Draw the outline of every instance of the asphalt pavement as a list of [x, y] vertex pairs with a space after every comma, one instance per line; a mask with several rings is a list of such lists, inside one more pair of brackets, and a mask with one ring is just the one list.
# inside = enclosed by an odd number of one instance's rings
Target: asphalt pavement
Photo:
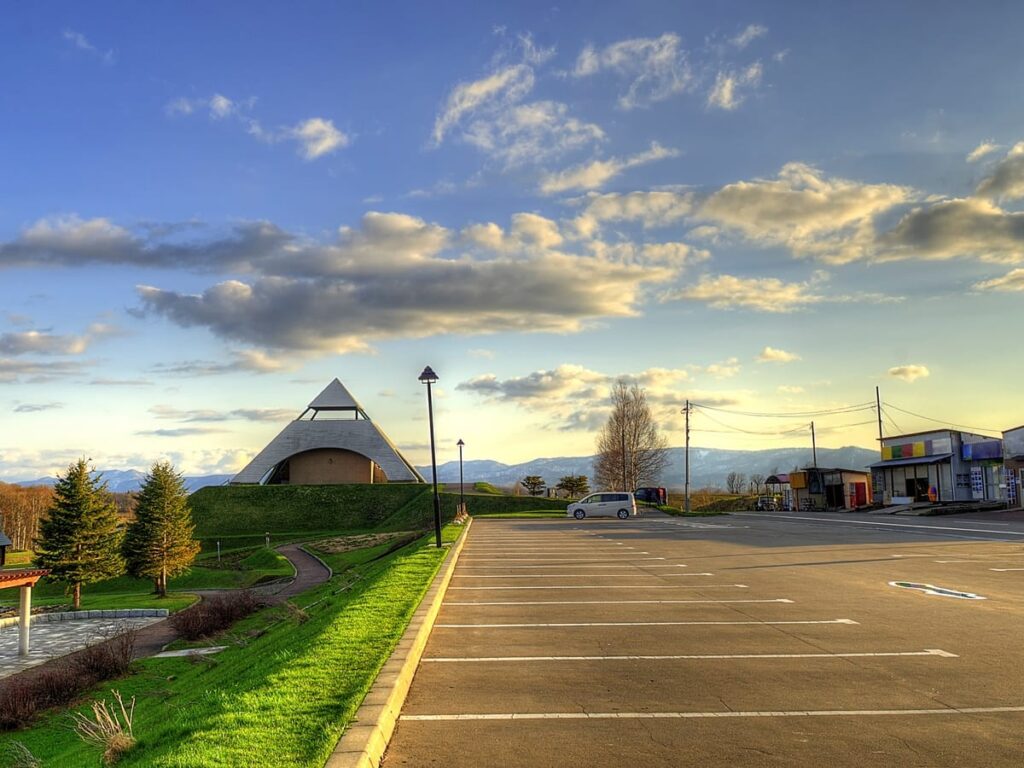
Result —
[[708, 518], [674, 518], [660, 515], [628, 520], [475, 521], [384, 762], [386, 767], [443, 765], [449, 768], [489, 766], [1020, 766], [1024, 761], [1024, 515], [1012, 512], [935, 518], [803, 513], [750, 513]]

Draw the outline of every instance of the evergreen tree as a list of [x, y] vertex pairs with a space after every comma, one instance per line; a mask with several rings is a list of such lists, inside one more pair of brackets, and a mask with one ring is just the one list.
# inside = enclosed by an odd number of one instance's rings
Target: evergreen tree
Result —
[[49, 569], [51, 579], [69, 584], [73, 595], [73, 608], [80, 609], [82, 585], [117, 577], [125, 571], [121, 548], [124, 534], [119, 522], [115, 505], [104, 483], [98, 478], [92, 478], [86, 459], [81, 459], [70, 465], [64, 477], [59, 477], [54, 489], [54, 499], [46, 517], [40, 524], [40, 534], [37, 544], [37, 561], [41, 567]]
[[124, 552], [129, 573], [134, 576], [152, 579], [160, 596], [166, 597], [168, 578], [182, 574], [189, 569], [200, 549], [200, 544], [193, 538], [194, 528], [183, 479], [169, 462], [157, 462], [145, 478], [137, 499], [136, 520], [129, 526], [124, 543]]
[[543, 494], [546, 486], [546, 483], [541, 476], [526, 476], [520, 483], [522, 487], [526, 489], [530, 496], [538, 496]]

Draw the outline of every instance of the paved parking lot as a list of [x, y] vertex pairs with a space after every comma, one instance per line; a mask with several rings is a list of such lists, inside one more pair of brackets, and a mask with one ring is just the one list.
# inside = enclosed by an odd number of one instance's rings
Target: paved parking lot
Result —
[[[797, 513], [753, 514], [701, 519], [651, 518], [633, 520], [475, 521], [385, 761], [385, 766], [565, 766], [682, 765], [1019, 766], [1024, 760], [1024, 631], [1024, 520], [1018, 515], [903, 518]], [[894, 586], [889, 582], [923, 583], [977, 594], [985, 600], [957, 599]]]

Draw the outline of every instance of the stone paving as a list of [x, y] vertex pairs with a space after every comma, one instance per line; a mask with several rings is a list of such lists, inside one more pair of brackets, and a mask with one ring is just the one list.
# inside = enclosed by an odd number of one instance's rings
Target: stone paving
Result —
[[87, 619], [58, 622], [34, 623], [31, 629], [31, 649], [29, 657], [19, 657], [18, 652], [19, 627], [15, 626], [0, 628], [0, 679], [107, 639], [120, 632], [130, 629], [139, 629], [163, 620], [159, 618], [109, 619]]

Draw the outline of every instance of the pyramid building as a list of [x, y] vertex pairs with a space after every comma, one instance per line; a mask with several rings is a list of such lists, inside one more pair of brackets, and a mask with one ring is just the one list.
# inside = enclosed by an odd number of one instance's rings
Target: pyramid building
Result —
[[380, 428], [370, 420], [361, 406], [336, 377], [308, 406], [243, 469], [231, 480], [231, 484], [284, 484], [307, 485], [402, 482], [424, 482], [423, 478], [411, 463], [407, 461]]

